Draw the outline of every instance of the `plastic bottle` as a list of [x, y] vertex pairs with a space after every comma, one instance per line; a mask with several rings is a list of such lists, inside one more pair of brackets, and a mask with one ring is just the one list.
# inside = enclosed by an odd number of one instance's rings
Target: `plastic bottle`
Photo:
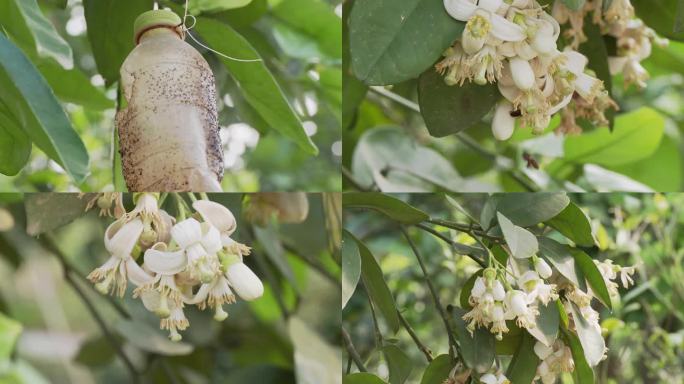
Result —
[[180, 17], [169, 10], [156, 10], [143, 13], [136, 20], [134, 30], [137, 45], [127, 57], [120, 70], [122, 88], [126, 106], [117, 113], [116, 119], [119, 135], [124, 177], [129, 191], [221, 191], [220, 183], [223, 173], [223, 156], [218, 123], [215, 82], [210, 67], [201, 54], [183, 40]]

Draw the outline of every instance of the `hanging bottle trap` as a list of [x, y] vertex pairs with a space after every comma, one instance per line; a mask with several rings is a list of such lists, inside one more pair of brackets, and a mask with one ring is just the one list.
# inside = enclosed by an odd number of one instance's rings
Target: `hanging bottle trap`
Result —
[[136, 46], [127, 57], [120, 70], [121, 84], [124, 100], [116, 116], [124, 177], [129, 191], [221, 191], [220, 182], [223, 176], [223, 154], [219, 132], [215, 80], [209, 65], [199, 52], [184, 40], [187, 30], [182, 19], [171, 10], [152, 10], [142, 14], [135, 20], [134, 31]]

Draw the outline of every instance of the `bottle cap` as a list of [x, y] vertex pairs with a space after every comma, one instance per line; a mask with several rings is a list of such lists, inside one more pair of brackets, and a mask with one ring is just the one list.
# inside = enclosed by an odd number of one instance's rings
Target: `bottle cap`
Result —
[[182, 23], [181, 18], [175, 13], [169, 10], [151, 10], [143, 13], [138, 16], [134, 23], [134, 35], [136, 44], [138, 43], [141, 35], [148, 30], [159, 27], [179, 27]]

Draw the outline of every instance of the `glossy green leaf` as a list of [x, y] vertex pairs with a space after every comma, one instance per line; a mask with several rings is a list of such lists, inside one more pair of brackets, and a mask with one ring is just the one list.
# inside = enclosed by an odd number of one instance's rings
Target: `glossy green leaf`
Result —
[[494, 220], [497, 214], [497, 209], [498, 203], [501, 197], [506, 195], [495, 194], [488, 197], [480, 213], [480, 217], [479, 218], [481, 227], [486, 230], [488, 230], [497, 224]]
[[[672, 137], [667, 135], [662, 138], [659, 148], [652, 155], [644, 160], [618, 166], [609, 167], [610, 170], [617, 172], [646, 185], [657, 191], [664, 192], [677, 192], [684, 189], [684, 177], [683, 156], [679, 149], [679, 142]], [[681, 66], [684, 70], [684, 62]]]
[[577, 286], [583, 291], [586, 292], [586, 281], [581, 269], [577, 264], [571, 252], [571, 248], [552, 239], [543, 237], [540, 240], [540, 253], [545, 259], [549, 261], [558, 272]]
[[375, 210], [387, 216], [391, 219], [404, 224], [415, 224], [430, 219], [428, 214], [392, 196], [385, 194], [373, 192], [367, 193], [347, 193], [343, 194], [343, 206], [346, 208], [363, 208]]
[[607, 308], [612, 309], [611, 299], [604, 279], [598, 268], [590, 256], [581, 250], [573, 249], [571, 252], [575, 260], [577, 266], [578, 266], [595, 295]]
[[6, 362], [10, 357], [11, 354], [14, 349], [15, 344], [22, 330], [22, 325], [18, 322], [0, 313], [0, 363]]
[[382, 348], [383, 353], [388, 364], [389, 372], [389, 384], [403, 384], [407, 380], [413, 369], [413, 365], [411, 360], [402, 349], [390, 343]]
[[567, 137], [564, 145], [565, 161], [579, 163], [592, 163], [600, 165], [613, 166], [631, 163], [651, 156], [658, 147], [663, 136], [665, 122], [663, 117], [656, 111], [645, 106], [629, 113], [621, 115], [616, 118], [615, 127], [613, 133], [606, 129], [599, 129], [576, 136]]
[[535, 338], [547, 346], [551, 347], [557, 338], [560, 324], [560, 316], [556, 300], [552, 301], [545, 305], [540, 303], [538, 307], [539, 313], [536, 319], [536, 327], [528, 330], [529, 333]]
[[195, 15], [204, 12], [217, 12], [232, 9], [244, 7], [250, 4], [253, 0], [194, 0], [189, 2], [188, 10], [191, 14]]
[[342, 115], [343, 119], [342, 128], [346, 129], [352, 125], [356, 118], [357, 110], [366, 95], [368, 90], [368, 86], [359, 80], [352, 74], [349, 37], [349, 15], [354, 1], [347, 1], [343, 3], [342, 36], [342, 62], [343, 82], [342, 97], [343, 101], [342, 106]]
[[317, 42], [319, 50], [332, 58], [341, 59], [342, 55], [342, 40], [341, 19], [335, 14], [331, 5], [324, 1], [320, 0], [283, 0], [271, 10], [274, 16], [306, 35], [311, 39]]
[[535, 339], [526, 333], [521, 339], [521, 341], [515, 354], [507, 369], [506, 376], [512, 384], [531, 384], [536, 374], [537, 367], [539, 363], [539, 359], [533, 350], [535, 343]]
[[524, 259], [530, 258], [538, 252], [539, 246], [537, 239], [532, 233], [521, 227], [516, 226], [512, 222], [499, 212], [497, 214], [498, 222], [502, 230], [505, 239], [513, 258]]
[[51, 23], [42, 13], [36, 0], [3, 0], [0, 4], [0, 23], [4, 31], [10, 39], [28, 52], [35, 52], [41, 57], [55, 59], [63, 68], [73, 68], [73, 55], [71, 47], [59, 34]]
[[670, 39], [684, 41], [684, 31], [681, 26], [682, 11], [677, 12], [678, 6], [678, 0], [630, 0], [635, 9], [637, 16], [643, 20], [648, 26], [652, 28], [661, 35]]
[[89, 157], [84, 145], [80, 138], [74, 130], [67, 116], [43, 77], [25, 55], [4, 36], [0, 34], [0, 95], [0, 100], [5, 104], [6, 110], [11, 112], [12, 116], [21, 126], [35, 144], [52, 159], [59, 163], [77, 184], [88, 174]]
[[75, 361], [81, 364], [91, 367], [100, 367], [109, 364], [115, 358], [116, 353], [108, 339], [103, 336], [86, 340], [81, 346], [75, 358]]
[[420, 76], [418, 84], [420, 110], [428, 130], [433, 137], [442, 137], [454, 134], [474, 126], [479, 123], [482, 119], [494, 106], [501, 96], [496, 86], [492, 84], [482, 86], [474, 83], [467, 83], [461, 86], [457, 85], [450, 86], [445, 83], [443, 75], [439, 74], [434, 68], [430, 68]]
[[441, 0], [364, 0], [356, 2], [352, 9], [350, 17], [350, 38], [352, 66], [356, 77], [368, 84], [379, 85], [393, 84], [417, 77], [434, 64], [442, 54], [461, 34], [465, 24], [450, 17], [447, 13]]
[[585, 356], [585, 354], [579, 339], [575, 334], [567, 330], [563, 331], [566, 344], [570, 349], [575, 364], [575, 368], [572, 374], [573, 379], [575, 383], [589, 384], [593, 384], [595, 380], [593, 371], [587, 362]]
[[568, 309], [572, 315], [573, 320], [578, 337], [583, 350], [586, 361], [590, 367], [595, 367], [602, 360], [606, 346], [605, 341], [602, 336], [600, 326], [595, 326], [591, 324], [583, 317], [579, 308], [572, 302]]
[[400, 128], [387, 126], [374, 128], [367, 131], [362, 135], [357, 144], [352, 159], [352, 171], [357, 180], [363, 185], [369, 187], [375, 184], [382, 192], [428, 192], [436, 190], [461, 191], [468, 190], [468, 185], [460, 176], [451, 163], [436, 151], [418, 144]]
[[103, 76], [108, 86], [112, 84], [118, 80], [120, 67], [134, 46], [134, 34], [133, 25], [135, 20], [141, 13], [153, 9], [153, 0], [83, 0], [88, 36], [99, 73]]
[[31, 141], [20, 125], [2, 103], [0, 103], [0, 173], [11, 176], [17, 174], [25, 165], [28, 162], [32, 146]]
[[245, 27], [251, 25], [261, 18], [269, 10], [268, 0], [253, 0], [246, 6], [212, 14], [211, 16], [215, 18], [227, 21], [232, 26], [235, 28]]
[[115, 324], [115, 329], [121, 337], [136, 347], [144, 351], [154, 353], [165, 356], [171, 356], [188, 355], [194, 350], [194, 346], [185, 342], [173, 342], [164, 334], [162, 330], [156, 329], [149, 325], [141, 321], [121, 320]]
[[88, 77], [78, 69], [66, 70], [52, 60], [41, 60], [36, 63], [37, 68], [41, 73], [56, 95], [62, 102], [68, 102], [80, 105], [88, 109], [98, 111], [116, 107], [114, 101], [106, 97], [102, 91], [93, 85]]
[[[310, 154], [318, 154], [318, 149], [306, 133], [301, 122], [273, 76], [263, 62], [240, 62], [220, 57], [221, 60], [238, 84], [242, 93], [247, 101], [263, 118], [270, 126], [299, 145], [301, 149]], [[259, 59], [259, 55], [246, 39], [228, 25], [212, 19], [199, 17], [195, 29], [212, 48], [232, 57], [244, 59]]]
[[451, 307], [452, 322], [454, 325], [454, 332], [460, 346], [461, 356], [465, 364], [470, 368], [479, 373], [483, 373], [489, 371], [494, 362], [495, 354], [495, 336], [487, 329], [479, 327], [471, 334], [465, 322], [462, 318], [466, 311], [457, 307]]
[[340, 373], [342, 370], [342, 362], [339, 358], [338, 349], [329, 344], [325, 339], [312, 329], [310, 325], [304, 320], [296, 316], [290, 317], [288, 326], [290, 338], [294, 345], [294, 357], [297, 383], [330, 383], [338, 381]]
[[566, 208], [570, 201], [568, 197], [565, 193], [542, 193], [511, 193], [495, 195], [495, 200], [493, 199], [491, 204], [495, 204], [496, 210], [501, 213], [515, 224], [522, 227], [529, 227], [548, 220], [556, 216]]
[[545, 224], [547, 224], [555, 229], [579, 246], [591, 247], [596, 243], [592, 232], [592, 228], [588, 218], [581, 208], [572, 202], [571, 201], [564, 210]]
[[342, 291], [342, 308], [344, 308], [356, 289], [359, 280], [361, 275], [361, 260], [358, 247], [352, 235], [345, 230], [342, 236], [342, 249], [341, 253], [342, 263], [342, 277], [341, 281]]
[[390, 330], [395, 333], [399, 330], [400, 322], [397, 312], [395, 301], [386, 283], [381, 269], [377, 261], [365, 244], [350, 234], [357, 243], [360, 253], [362, 263], [361, 276], [366, 291], [371, 300], [385, 320]]
[[454, 364], [451, 358], [448, 354], [443, 354], [438, 356], [433, 360], [429, 364], [425, 370], [421, 379], [420, 384], [443, 384], [447, 379]]
[[385, 384], [387, 383], [375, 375], [368, 373], [355, 373], [344, 376], [343, 380], [343, 384]]

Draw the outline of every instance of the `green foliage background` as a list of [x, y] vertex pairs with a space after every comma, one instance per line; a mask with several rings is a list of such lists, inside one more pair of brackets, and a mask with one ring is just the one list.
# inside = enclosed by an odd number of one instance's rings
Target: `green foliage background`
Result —
[[[264, 63], [237, 63], [221, 59], [217, 55], [195, 45], [209, 62], [217, 80], [222, 137], [228, 162], [222, 187], [227, 191], [290, 190], [323, 191], [340, 190], [341, 178], [338, 171], [341, 158], [341, 46], [339, 0], [190, 0], [189, 11], [198, 18], [193, 34], [215, 49], [236, 57], [263, 57]], [[132, 23], [137, 15], [152, 8], [154, 0], [6, 0], [0, 7], [0, 191], [124, 190], [114, 133], [114, 120], [120, 64], [133, 47]], [[160, 7], [170, 7], [182, 16], [184, 0], [159, 0]]]

